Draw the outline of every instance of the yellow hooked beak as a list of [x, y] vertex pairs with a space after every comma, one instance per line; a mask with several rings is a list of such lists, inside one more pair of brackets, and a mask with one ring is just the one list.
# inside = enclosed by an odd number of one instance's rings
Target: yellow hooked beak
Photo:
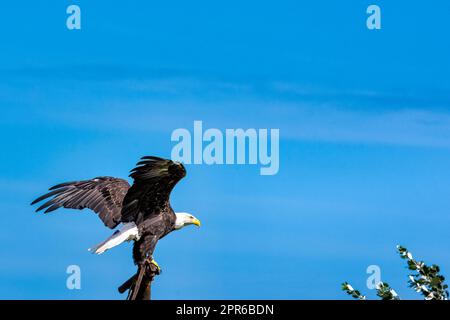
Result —
[[200, 219], [199, 221], [197, 218], [195, 218], [192, 220], [192, 224], [197, 225], [195, 226], [200, 227], [201, 225]]

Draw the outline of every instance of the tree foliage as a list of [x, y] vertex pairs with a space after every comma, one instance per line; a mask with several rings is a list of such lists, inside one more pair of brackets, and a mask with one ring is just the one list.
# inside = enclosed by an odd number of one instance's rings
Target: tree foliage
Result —
[[[418, 261], [414, 259], [412, 254], [405, 247], [397, 246], [397, 250], [401, 258], [406, 260], [408, 269], [413, 272], [409, 276], [408, 284], [410, 288], [412, 288], [423, 296], [427, 300], [448, 300], [449, 298], [448, 285], [444, 284], [445, 277], [441, 275], [439, 266], [435, 265], [428, 266], [422, 261]], [[380, 282], [377, 286], [377, 296], [384, 300], [399, 300], [400, 298], [396, 292], [390, 287], [388, 283]], [[366, 300], [366, 296], [362, 295], [360, 291], [354, 289], [347, 281], [342, 284], [342, 290], [355, 299]]]

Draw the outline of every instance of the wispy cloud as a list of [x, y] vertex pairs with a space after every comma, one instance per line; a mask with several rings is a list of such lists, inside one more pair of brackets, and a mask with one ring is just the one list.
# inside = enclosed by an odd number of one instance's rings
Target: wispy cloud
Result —
[[184, 101], [164, 103], [152, 101], [142, 101], [124, 106], [111, 103], [108, 107], [100, 108], [93, 112], [65, 111], [43, 115], [49, 121], [63, 125], [81, 127], [100, 130], [135, 132], [158, 132], [170, 134], [174, 129], [181, 127], [191, 128], [193, 120], [203, 120], [205, 127], [230, 128], [281, 128], [281, 139], [305, 140], [333, 142], [383, 144], [435, 147], [450, 147], [450, 113], [412, 109], [398, 110], [385, 110], [378, 113], [354, 110], [347, 110], [326, 105], [255, 102], [247, 103], [240, 102], [214, 103]]
[[223, 128], [234, 127], [276, 127], [281, 129], [281, 137], [286, 139], [354, 143], [371, 143], [415, 146], [450, 147], [450, 111], [442, 107], [450, 98], [447, 94], [430, 95], [406, 93], [381, 92], [373, 89], [350, 88], [346, 89], [317, 87], [299, 83], [266, 79], [262, 80], [233, 79], [217, 76], [205, 76], [198, 72], [102, 67], [83, 67], [79, 68], [50, 68], [11, 70], [5, 73], [15, 81], [14, 90], [0, 96], [0, 102], [14, 95], [21, 99], [21, 106], [9, 111], [10, 117], [3, 118], [14, 122], [29, 121], [23, 115], [30, 111], [37, 119], [57, 125], [99, 130], [135, 132], [159, 132], [170, 133], [174, 128], [190, 126], [194, 120], [203, 120], [206, 126]]
[[160, 69], [144, 67], [135, 67], [115, 65], [75, 65], [71, 66], [51, 66], [30, 67], [18, 69], [0, 69], [0, 77], [8, 81], [0, 82], [1, 87], [30, 92], [37, 89], [44, 88], [55, 94], [61, 91], [75, 93], [95, 93], [100, 94], [111, 88], [113, 95], [138, 93], [145, 97], [184, 98], [194, 97], [199, 98], [231, 99], [242, 98], [258, 98], [281, 101], [296, 102], [309, 102], [332, 103], [336, 106], [351, 108], [397, 109], [401, 108], [450, 109], [450, 95], [448, 90], [433, 88], [396, 88], [388, 89], [379, 87], [351, 86], [343, 84], [339, 86], [329, 86], [305, 79], [285, 79], [256, 76], [233, 76], [199, 70], [183, 69]]

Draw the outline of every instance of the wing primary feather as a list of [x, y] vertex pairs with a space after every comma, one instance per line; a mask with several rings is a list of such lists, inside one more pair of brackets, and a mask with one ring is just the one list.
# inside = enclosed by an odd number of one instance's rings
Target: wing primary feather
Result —
[[[59, 193], [58, 195], [51, 199], [36, 210], [37, 213], [39, 211], [54, 204], [58, 203], [61, 205], [58, 207], [61, 207], [63, 203], [64, 199], [70, 198], [73, 195], [78, 191], [76, 190], [68, 190], [68, 192], [66, 193]], [[48, 212], [44, 212], [46, 213], [50, 212], [49, 210]]]
[[167, 161], [167, 160], [160, 157], [152, 156], [145, 156], [141, 157], [142, 160], [146, 159], [150, 160], [161, 161]]
[[61, 207], [62, 205], [59, 203], [55, 203], [44, 211], [45, 214], [49, 213]]
[[53, 191], [43, 195], [36, 199], [30, 204], [33, 205], [45, 199], [58, 194], [62, 192], [63, 192], [69, 188], [64, 188], [62, 189], [55, 190]]
[[74, 185], [80, 182], [78, 181], [74, 181], [70, 182], [67, 182], [59, 184], [56, 185], [51, 187], [50, 189], [49, 187], [49, 190], [53, 190], [63, 187]]

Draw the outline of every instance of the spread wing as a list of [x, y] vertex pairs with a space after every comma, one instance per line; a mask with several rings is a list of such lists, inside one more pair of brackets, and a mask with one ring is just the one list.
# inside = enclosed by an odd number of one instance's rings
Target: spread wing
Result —
[[46, 208], [45, 213], [53, 211], [61, 207], [75, 209], [80, 209], [89, 208], [99, 215], [104, 224], [110, 228], [115, 228], [121, 221], [121, 213], [123, 200], [130, 187], [129, 183], [125, 180], [111, 177], [99, 177], [89, 180], [70, 182], [59, 184], [50, 188], [50, 192], [38, 198], [30, 204], [33, 205], [46, 199], [49, 199], [35, 211], [37, 212]]
[[122, 222], [134, 222], [138, 225], [144, 220], [148, 218], [168, 211], [170, 207], [169, 200], [170, 194], [173, 188], [186, 174], [184, 166], [180, 163], [165, 159], [151, 156], [147, 156], [142, 158], [135, 168], [131, 172], [130, 177], [134, 178], [134, 183], [125, 197], [123, 204], [122, 217]]

